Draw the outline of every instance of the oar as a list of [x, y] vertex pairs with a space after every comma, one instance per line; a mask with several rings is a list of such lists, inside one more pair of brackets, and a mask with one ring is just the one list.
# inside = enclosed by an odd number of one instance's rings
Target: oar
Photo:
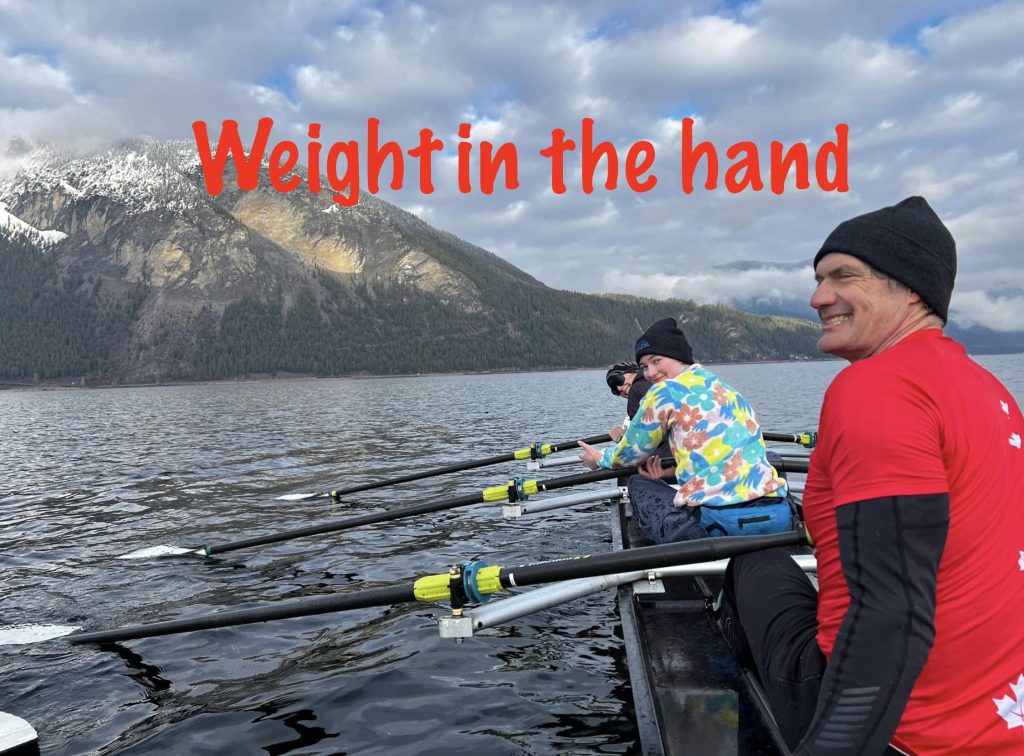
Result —
[[509, 481], [506, 485], [489, 487], [478, 493], [455, 498], [428, 502], [333, 520], [310, 526], [221, 544], [195, 547], [161, 546], [147, 548], [117, 557], [124, 559], [133, 559], [193, 553], [202, 556], [207, 556], [300, 538], [346, 530], [366, 525], [390, 521], [482, 503], [519, 501], [542, 491], [549, 491], [619, 477], [637, 472], [635, 466], [611, 470], [602, 470], [543, 481], [518, 479]]
[[[493, 602], [484, 604], [467, 610], [464, 615], [469, 619], [468, 626], [455, 627], [457, 620], [449, 619], [441, 620], [441, 637], [465, 637], [478, 631], [501, 624], [590, 595], [629, 583], [662, 579], [667, 577], [684, 576], [702, 577], [723, 575], [728, 567], [729, 558], [712, 561], [705, 561], [581, 578], [554, 583]], [[793, 561], [804, 572], [817, 573], [817, 564], [815, 556], [808, 554], [790, 554]]]
[[786, 442], [799, 444], [807, 448], [812, 448], [816, 445], [817, 436], [817, 432], [791, 433], [762, 432], [762, 436], [765, 441]]
[[810, 460], [805, 458], [782, 458], [780, 462], [773, 464], [777, 471], [788, 473], [809, 473], [809, 468]]
[[[430, 470], [407, 474], [399, 477], [322, 492], [281, 495], [277, 500], [298, 501], [319, 498], [329, 498], [338, 499], [343, 496], [365, 491], [447, 474], [472, 469], [518, 460], [537, 459], [559, 451], [577, 447], [577, 439], [555, 444], [535, 444], [508, 453], [486, 458], [464, 462]], [[597, 444], [609, 441], [611, 436], [604, 434], [583, 439], [586, 443]]]
[[[610, 470], [601, 470], [543, 481], [518, 479], [510, 480], [507, 484], [489, 487], [476, 494], [396, 508], [333, 520], [310, 526], [216, 545], [190, 546], [186, 547], [163, 545], [147, 548], [119, 556], [122, 560], [190, 554], [206, 556], [312, 536], [347, 530], [366, 525], [392, 521], [422, 514], [427, 514], [481, 503], [518, 502], [538, 493], [634, 474], [637, 467], [629, 466]], [[784, 460], [775, 466], [778, 470], [788, 472], [807, 472], [809, 460]], [[675, 460], [665, 457], [662, 461], [665, 468], [674, 466]]]
[[[817, 432], [812, 431], [801, 433], [784, 433], [762, 432], [763, 440], [799, 444], [811, 451], [816, 444]], [[528, 469], [532, 470], [545, 469], [553, 467], [575, 464], [579, 462], [578, 455], [566, 455], [561, 457], [539, 459], [534, 462], [528, 463]], [[774, 449], [772, 450], [784, 455], [793, 453]]]
[[209, 629], [402, 603], [451, 601], [458, 616], [465, 604], [478, 604], [487, 601], [491, 595], [506, 589], [636, 570], [649, 570], [667, 566], [720, 559], [769, 548], [803, 545], [809, 542], [804, 532], [794, 531], [774, 535], [721, 537], [653, 546], [506, 568], [475, 562], [453, 567], [446, 573], [425, 576], [411, 582], [331, 596], [280, 602], [270, 606], [230, 611], [113, 630], [71, 634], [67, 639], [74, 643], [107, 643]]

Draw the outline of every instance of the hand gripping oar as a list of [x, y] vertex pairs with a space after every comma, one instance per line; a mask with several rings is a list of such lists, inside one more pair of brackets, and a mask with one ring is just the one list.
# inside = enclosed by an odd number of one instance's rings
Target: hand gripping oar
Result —
[[214, 613], [191, 618], [105, 631], [71, 634], [67, 639], [74, 643], [107, 643], [208, 629], [402, 603], [451, 601], [455, 614], [460, 616], [464, 605], [487, 602], [491, 595], [511, 587], [521, 587], [565, 580], [720, 559], [769, 548], [803, 545], [809, 542], [805, 532], [794, 531], [775, 535], [718, 537], [686, 542], [667, 544], [506, 568], [475, 562], [454, 566], [446, 573], [424, 576], [414, 581], [339, 595], [278, 602], [270, 606]]
[[[313, 493], [291, 494], [280, 496], [276, 500], [297, 501], [319, 498], [329, 498], [338, 499], [342, 496], [360, 492], [476, 468], [484, 467], [511, 461], [538, 459], [553, 453], [577, 447], [577, 439], [555, 444], [545, 444], [535, 443], [512, 452], [482, 459], [469, 461], [380, 481], [341, 488], [336, 490]], [[583, 439], [586, 443], [593, 444], [603, 443], [611, 440], [608, 434]]]
[[[515, 479], [506, 484], [486, 488], [482, 492], [452, 499], [429, 502], [328, 521], [315, 525], [221, 544], [196, 547], [158, 546], [144, 549], [120, 556], [123, 560], [193, 553], [204, 557], [247, 548], [340, 531], [368, 525], [483, 503], [508, 502], [515, 503], [538, 493], [635, 474], [636, 466], [610, 469], [606, 469], [542, 481]], [[788, 472], [807, 472], [809, 462], [805, 460], [783, 460], [775, 468]], [[675, 462], [671, 458], [662, 460], [666, 467], [674, 466]]]

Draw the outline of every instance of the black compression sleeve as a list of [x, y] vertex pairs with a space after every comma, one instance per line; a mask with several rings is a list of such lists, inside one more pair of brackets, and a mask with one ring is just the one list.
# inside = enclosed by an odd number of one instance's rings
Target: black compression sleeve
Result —
[[900, 720], [911, 691], [933, 645], [937, 573], [948, 530], [949, 496], [940, 494], [889, 497], [862, 501], [838, 507], [836, 512], [841, 563], [851, 598], [825, 673], [813, 722], [795, 754], [883, 754]]

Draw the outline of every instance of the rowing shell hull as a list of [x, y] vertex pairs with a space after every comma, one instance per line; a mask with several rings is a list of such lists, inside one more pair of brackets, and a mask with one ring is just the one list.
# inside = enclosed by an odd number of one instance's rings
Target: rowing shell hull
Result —
[[[789, 752], [778, 733], [758, 685], [749, 673], [739, 668], [708, 607], [710, 598], [717, 594], [721, 577], [663, 577], [664, 592], [650, 592], [647, 585], [629, 584], [618, 588], [618, 601], [640, 740], [644, 754], [731, 754], [788, 756]], [[630, 517], [629, 504], [619, 504], [613, 517], [613, 544], [618, 550], [639, 542], [640, 536]]]

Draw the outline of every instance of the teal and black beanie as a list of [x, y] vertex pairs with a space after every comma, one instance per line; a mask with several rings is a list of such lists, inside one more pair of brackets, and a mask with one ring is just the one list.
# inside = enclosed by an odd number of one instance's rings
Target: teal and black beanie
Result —
[[643, 355], [657, 355], [675, 359], [686, 365], [694, 364], [694, 360], [691, 346], [673, 318], [666, 318], [656, 322], [646, 330], [636, 342], [635, 347], [635, 356], [638, 362]]

